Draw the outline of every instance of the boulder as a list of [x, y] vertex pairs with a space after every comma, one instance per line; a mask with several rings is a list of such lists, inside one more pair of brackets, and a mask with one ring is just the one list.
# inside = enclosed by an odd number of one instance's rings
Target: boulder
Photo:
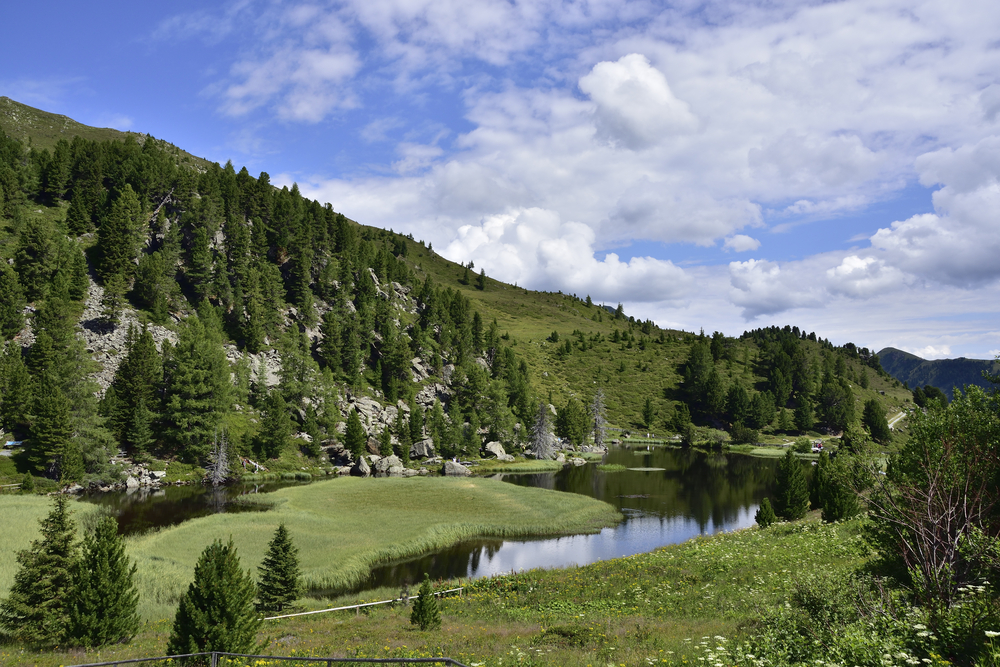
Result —
[[514, 462], [516, 458], [512, 455], [508, 454], [505, 454], [497, 457], [497, 460], [505, 462]]
[[415, 442], [410, 449], [410, 458], [413, 459], [433, 457], [435, 454], [433, 442], [432, 438], [428, 438]]
[[150, 476], [157, 480], [161, 480], [167, 476], [167, 471], [150, 471]]
[[471, 471], [468, 468], [461, 464], [453, 461], [445, 461], [442, 470], [442, 474], [449, 476], [467, 476], [471, 475]]
[[569, 459], [570, 463], [575, 466], [581, 466], [586, 464], [586, 461], [582, 458], [577, 457], [573, 457]]
[[561, 452], [556, 456], [555, 461], [560, 463], [564, 463], [566, 459], [565, 460], [565, 455]]
[[130, 475], [126, 480], [125, 484], [127, 489], [132, 489], [140, 487], [140, 482], [139, 478]]
[[498, 459], [503, 459], [501, 458], [507, 455], [501, 443], [497, 441], [492, 441], [485, 444], [482, 451], [487, 454], [491, 454]]
[[351, 468], [350, 473], [352, 476], [365, 477], [369, 477], [371, 474], [371, 470], [368, 464], [363, 457], [359, 457], [359, 459], [355, 466]]
[[374, 466], [376, 472], [393, 476], [398, 476], [403, 474], [404, 468], [400, 459], [394, 455], [379, 459]]

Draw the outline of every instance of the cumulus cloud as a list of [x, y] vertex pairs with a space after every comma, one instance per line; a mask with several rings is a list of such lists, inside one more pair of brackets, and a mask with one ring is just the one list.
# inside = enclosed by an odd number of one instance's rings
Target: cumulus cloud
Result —
[[596, 104], [597, 125], [603, 137], [633, 150], [640, 150], [655, 145], [670, 135], [687, 133], [696, 130], [698, 123], [687, 104], [675, 97], [662, 73], [651, 66], [645, 55], [633, 53], [625, 56], [614, 62], [601, 62], [594, 66], [591, 72], [580, 79], [579, 86]]
[[613, 302], [625, 293], [632, 302], [676, 302], [687, 297], [692, 283], [682, 270], [671, 262], [647, 257], [635, 257], [624, 263], [615, 253], [609, 253], [600, 261], [594, 255], [594, 234], [591, 228], [577, 222], [562, 222], [557, 212], [536, 208], [511, 211], [486, 218], [477, 225], [466, 225], [459, 228], [457, 238], [443, 250], [443, 255], [463, 261], [473, 260], [490, 275], [507, 282], [534, 285], [541, 289], [561, 289], [568, 292], [591, 295], [595, 299]]
[[724, 248], [737, 252], [746, 252], [756, 250], [761, 246], [760, 241], [749, 236], [738, 234], [725, 239], [724, 244]]

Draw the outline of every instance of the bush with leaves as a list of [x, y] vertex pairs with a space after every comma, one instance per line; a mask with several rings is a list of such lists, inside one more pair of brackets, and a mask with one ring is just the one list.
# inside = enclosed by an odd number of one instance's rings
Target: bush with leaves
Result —
[[242, 570], [232, 539], [226, 545], [217, 540], [205, 548], [195, 567], [194, 579], [180, 600], [166, 651], [172, 655], [217, 651], [240, 653], [251, 653], [255, 646], [255, 637], [261, 621], [254, 608], [257, 587], [250, 573]]
[[433, 593], [429, 576], [426, 572], [422, 583], [412, 609], [410, 619], [410, 624], [419, 626], [422, 631], [437, 629], [441, 627], [441, 618], [436, 598]]

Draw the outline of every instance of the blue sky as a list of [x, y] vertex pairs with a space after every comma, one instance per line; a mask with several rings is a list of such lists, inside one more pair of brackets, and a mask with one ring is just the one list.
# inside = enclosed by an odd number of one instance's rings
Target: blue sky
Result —
[[89, 124], [150, 133], [207, 158], [269, 173], [275, 183], [291, 184], [363, 223], [409, 232], [452, 260], [474, 262], [492, 276], [527, 287], [586, 294], [667, 326], [740, 334], [746, 328], [787, 323], [876, 350], [889, 344], [928, 357], [990, 357], [1000, 353], [1000, 261], [1000, 12], [982, 0], [946, 3], [893, 0], [822, 2], [655, 2], [612, 0], [353, 0], [316, 2], [240, 1], [154, 4], [41, 2], [5, 6], [0, 94]]

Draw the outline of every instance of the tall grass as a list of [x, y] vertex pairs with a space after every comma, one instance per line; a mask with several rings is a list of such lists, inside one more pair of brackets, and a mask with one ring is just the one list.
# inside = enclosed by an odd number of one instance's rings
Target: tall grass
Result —
[[511, 485], [494, 480], [474, 478], [397, 478], [369, 479], [343, 478], [323, 483], [283, 489], [266, 496], [273, 506], [268, 512], [222, 514], [201, 518], [129, 540], [129, 554], [137, 561], [142, 615], [151, 620], [172, 616], [179, 597], [190, 581], [195, 563], [203, 548], [215, 539], [233, 539], [245, 568], [252, 568], [260, 563], [277, 525], [285, 523], [298, 549], [306, 589], [314, 591], [342, 590], [364, 581], [373, 565], [441, 549], [462, 540], [478, 537], [515, 537], [592, 532], [620, 521], [620, 515], [609, 505], [587, 497]]
[[[0, 597], [5, 597], [13, 581], [17, 569], [16, 556], [17, 552], [29, 548], [32, 541], [40, 538], [39, 521], [47, 515], [52, 507], [52, 499], [39, 495], [25, 495], [3, 494], [0, 498], [0, 532], [3, 536], [0, 540]], [[100, 512], [98, 506], [88, 503], [74, 502], [69, 505], [81, 537], [91, 522], [90, 518]]]

